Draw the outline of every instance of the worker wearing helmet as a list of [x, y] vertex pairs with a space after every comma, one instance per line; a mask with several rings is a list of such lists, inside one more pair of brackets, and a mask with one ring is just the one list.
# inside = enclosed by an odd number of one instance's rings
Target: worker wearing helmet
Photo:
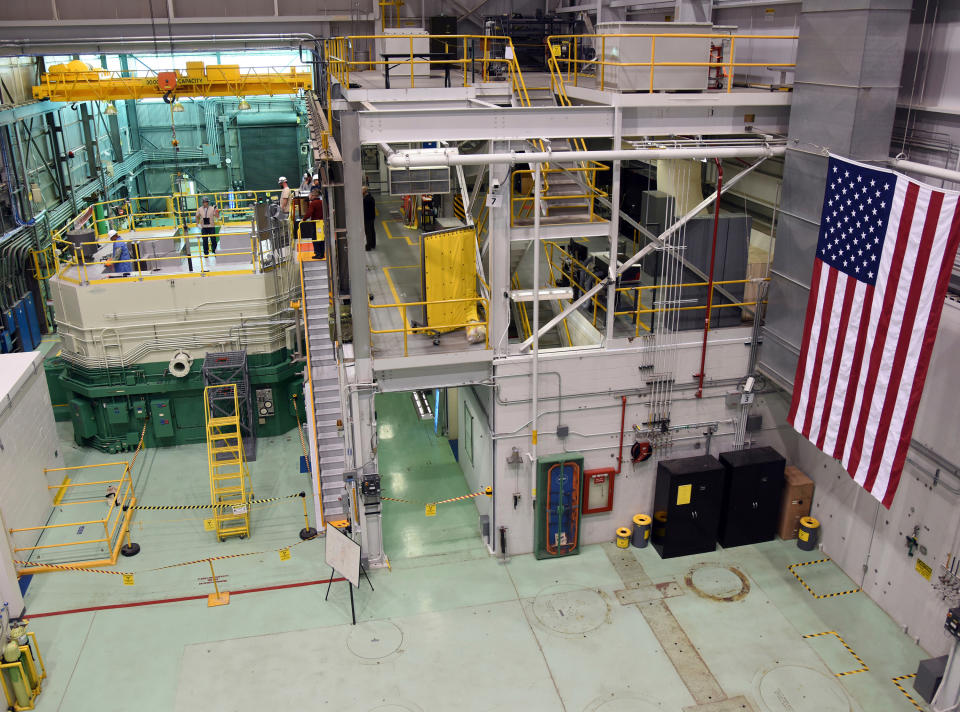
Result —
[[289, 217], [291, 197], [291, 189], [290, 189], [285, 176], [280, 176], [278, 182], [281, 188], [281, 193], [279, 202], [279, 206], [281, 213], [281, 218], [286, 221]]
[[299, 189], [300, 193], [308, 193], [310, 189], [311, 185], [311, 175], [309, 172], [305, 172], [302, 177], [301, 183]]
[[107, 235], [113, 244], [112, 248], [111, 257], [104, 262], [104, 271], [116, 273], [128, 274], [133, 271], [133, 263], [129, 247], [126, 241], [121, 240], [117, 231], [111, 229]]
[[203, 251], [204, 255], [209, 255], [211, 251], [216, 254], [218, 242], [216, 231], [215, 223], [219, 216], [219, 212], [216, 206], [211, 206], [208, 197], [203, 197], [201, 206], [197, 210], [195, 217], [197, 224], [201, 230]]

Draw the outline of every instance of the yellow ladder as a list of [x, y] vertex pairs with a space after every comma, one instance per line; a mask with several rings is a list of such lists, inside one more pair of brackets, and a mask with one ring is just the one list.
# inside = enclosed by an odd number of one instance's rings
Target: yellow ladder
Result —
[[[239, 411], [236, 384], [206, 386], [204, 393], [204, 399], [208, 461], [214, 526], [219, 542], [230, 536], [247, 537], [250, 533], [250, 502], [252, 495], [249, 472], [245, 458], [240, 428]], [[233, 403], [232, 415], [212, 415], [211, 403], [214, 399], [218, 404], [229, 403], [231, 396]], [[219, 411], [230, 410], [220, 406]]]

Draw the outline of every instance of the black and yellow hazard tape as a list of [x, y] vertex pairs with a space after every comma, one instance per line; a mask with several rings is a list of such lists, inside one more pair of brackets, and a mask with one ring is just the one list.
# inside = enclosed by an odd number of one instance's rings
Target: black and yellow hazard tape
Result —
[[426, 502], [381, 496], [381, 500], [394, 502], [414, 504], [424, 506], [430, 504], [436, 505], [449, 503], [471, 499], [481, 496], [481, 495], [492, 496], [492, 487], [488, 486], [483, 490], [465, 495], [434, 502]]
[[[227, 508], [237, 506], [242, 506], [243, 503], [233, 502], [225, 503], [194, 505], [143, 505], [137, 504], [134, 508], [138, 511], [158, 511], [181, 510], [204, 510], [218, 508]], [[259, 505], [276, 502], [287, 499], [303, 497], [304, 493], [301, 492], [284, 496], [251, 500], [245, 504], [250, 505]]]
[[804, 639], [814, 638], [824, 636], [834, 636], [843, 646], [857, 661], [862, 666], [858, 669], [837, 673], [834, 676], [841, 677], [852, 675], [857, 673], [869, 671], [869, 667], [846, 642], [836, 631], [825, 631], [825, 632], [803, 635]]
[[915, 678], [917, 673], [913, 673], [891, 678], [891, 682], [895, 685], [913, 706], [917, 710], [921, 712], [926, 712], [925, 708], [915, 700], [899, 681]]
[[453, 210], [455, 217], [462, 221], [465, 221], [465, 213], [462, 195], [458, 193], [454, 195], [453, 202]]
[[[319, 537], [315, 536], [304, 540], [298, 540], [294, 543], [273, 549], [208, 557], [187, 561], [136, 571], [118, 571], [89, 568], [79, 568], [75, 566], [56, 564], [41, 564], [44, 566], [65, 571], [85, 573], [95, 573], [119, 576], [129, 576], [161, 571], [179, 567], [223, 560], [267, 554], [291, 549]], [[15, 560], [16, 565], [36, 566], [38, 562], [31, 562]]]
[[833, 561], [828, 557], [812, 561], [796, 563], [788, 566], [787, 568], [807, 591], [816, 599], [824, 599], [837, 597], [850, 594], [859, 593], [863, 589], [857, 588], [837, 592], [821, 594], [814, 591], [802, 578], [795, 569], [801, 567]]

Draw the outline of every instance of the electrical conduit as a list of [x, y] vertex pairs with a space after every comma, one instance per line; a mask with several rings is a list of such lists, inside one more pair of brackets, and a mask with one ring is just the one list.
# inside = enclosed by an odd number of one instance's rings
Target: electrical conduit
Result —
[[720, 207], [720, 195], [722, 194], [723, 172], [721, 161], [717, 158], [714, 159], [718, 172], [716, 198], [714, 208], [714, 219], [712, 239], [710, 263], [707, 288], [708, 292], [701, 353], [700, 369], [698, 375], [698, 387], [695, 398], [702, 398], [704, 377], [705, 377], [705, 360], [708, 336], [710, 328], [713, 301], [714, 285], [715, 257], [716, 250]]

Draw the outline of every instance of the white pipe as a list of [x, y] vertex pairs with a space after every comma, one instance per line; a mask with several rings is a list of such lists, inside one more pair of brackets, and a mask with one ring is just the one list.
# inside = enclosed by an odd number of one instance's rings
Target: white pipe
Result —
[[388, 158], [388, 164], [393, 167], [421, 167], [443, 165], [467, 165], [527, 163], [531, 164], [552, 163], [571, 163], [587, 161], [598, 161], [672, 159], [741, 158], [763, 158], [783, 156], [787, 148], [781, 145], [757, 146], [753, 145], [740, 147], [706, 147], [659, 149], [655, 148], [610, 150], [520, 152], [514, 151], [499, 153], [461, 155], [454, 150], [446, 149], [441, 153], [420, 154], [403, 151], [397, 152]]
[[938, 178], [955, 183], [960, 183], [960, 171], [946, 169], [906, 160], [895, 158], [889, 158], [887, 162], [893, 168], [900, 170], [927, 176]]
[[534, 175], [534, 223], [533, 228], [534, 240], [532, 324], [533, 337], [532, 360], [532, 426], [531, 449], [531, 496], [532, 502], [536, 503], [537, 450], [538, 434], [538, 412], [539, 340], [539, 327], [540, 253], [543, 247], [540, 241], [541, 225], [541, 202], [542, 168], [541, 164], [536, 164]]

